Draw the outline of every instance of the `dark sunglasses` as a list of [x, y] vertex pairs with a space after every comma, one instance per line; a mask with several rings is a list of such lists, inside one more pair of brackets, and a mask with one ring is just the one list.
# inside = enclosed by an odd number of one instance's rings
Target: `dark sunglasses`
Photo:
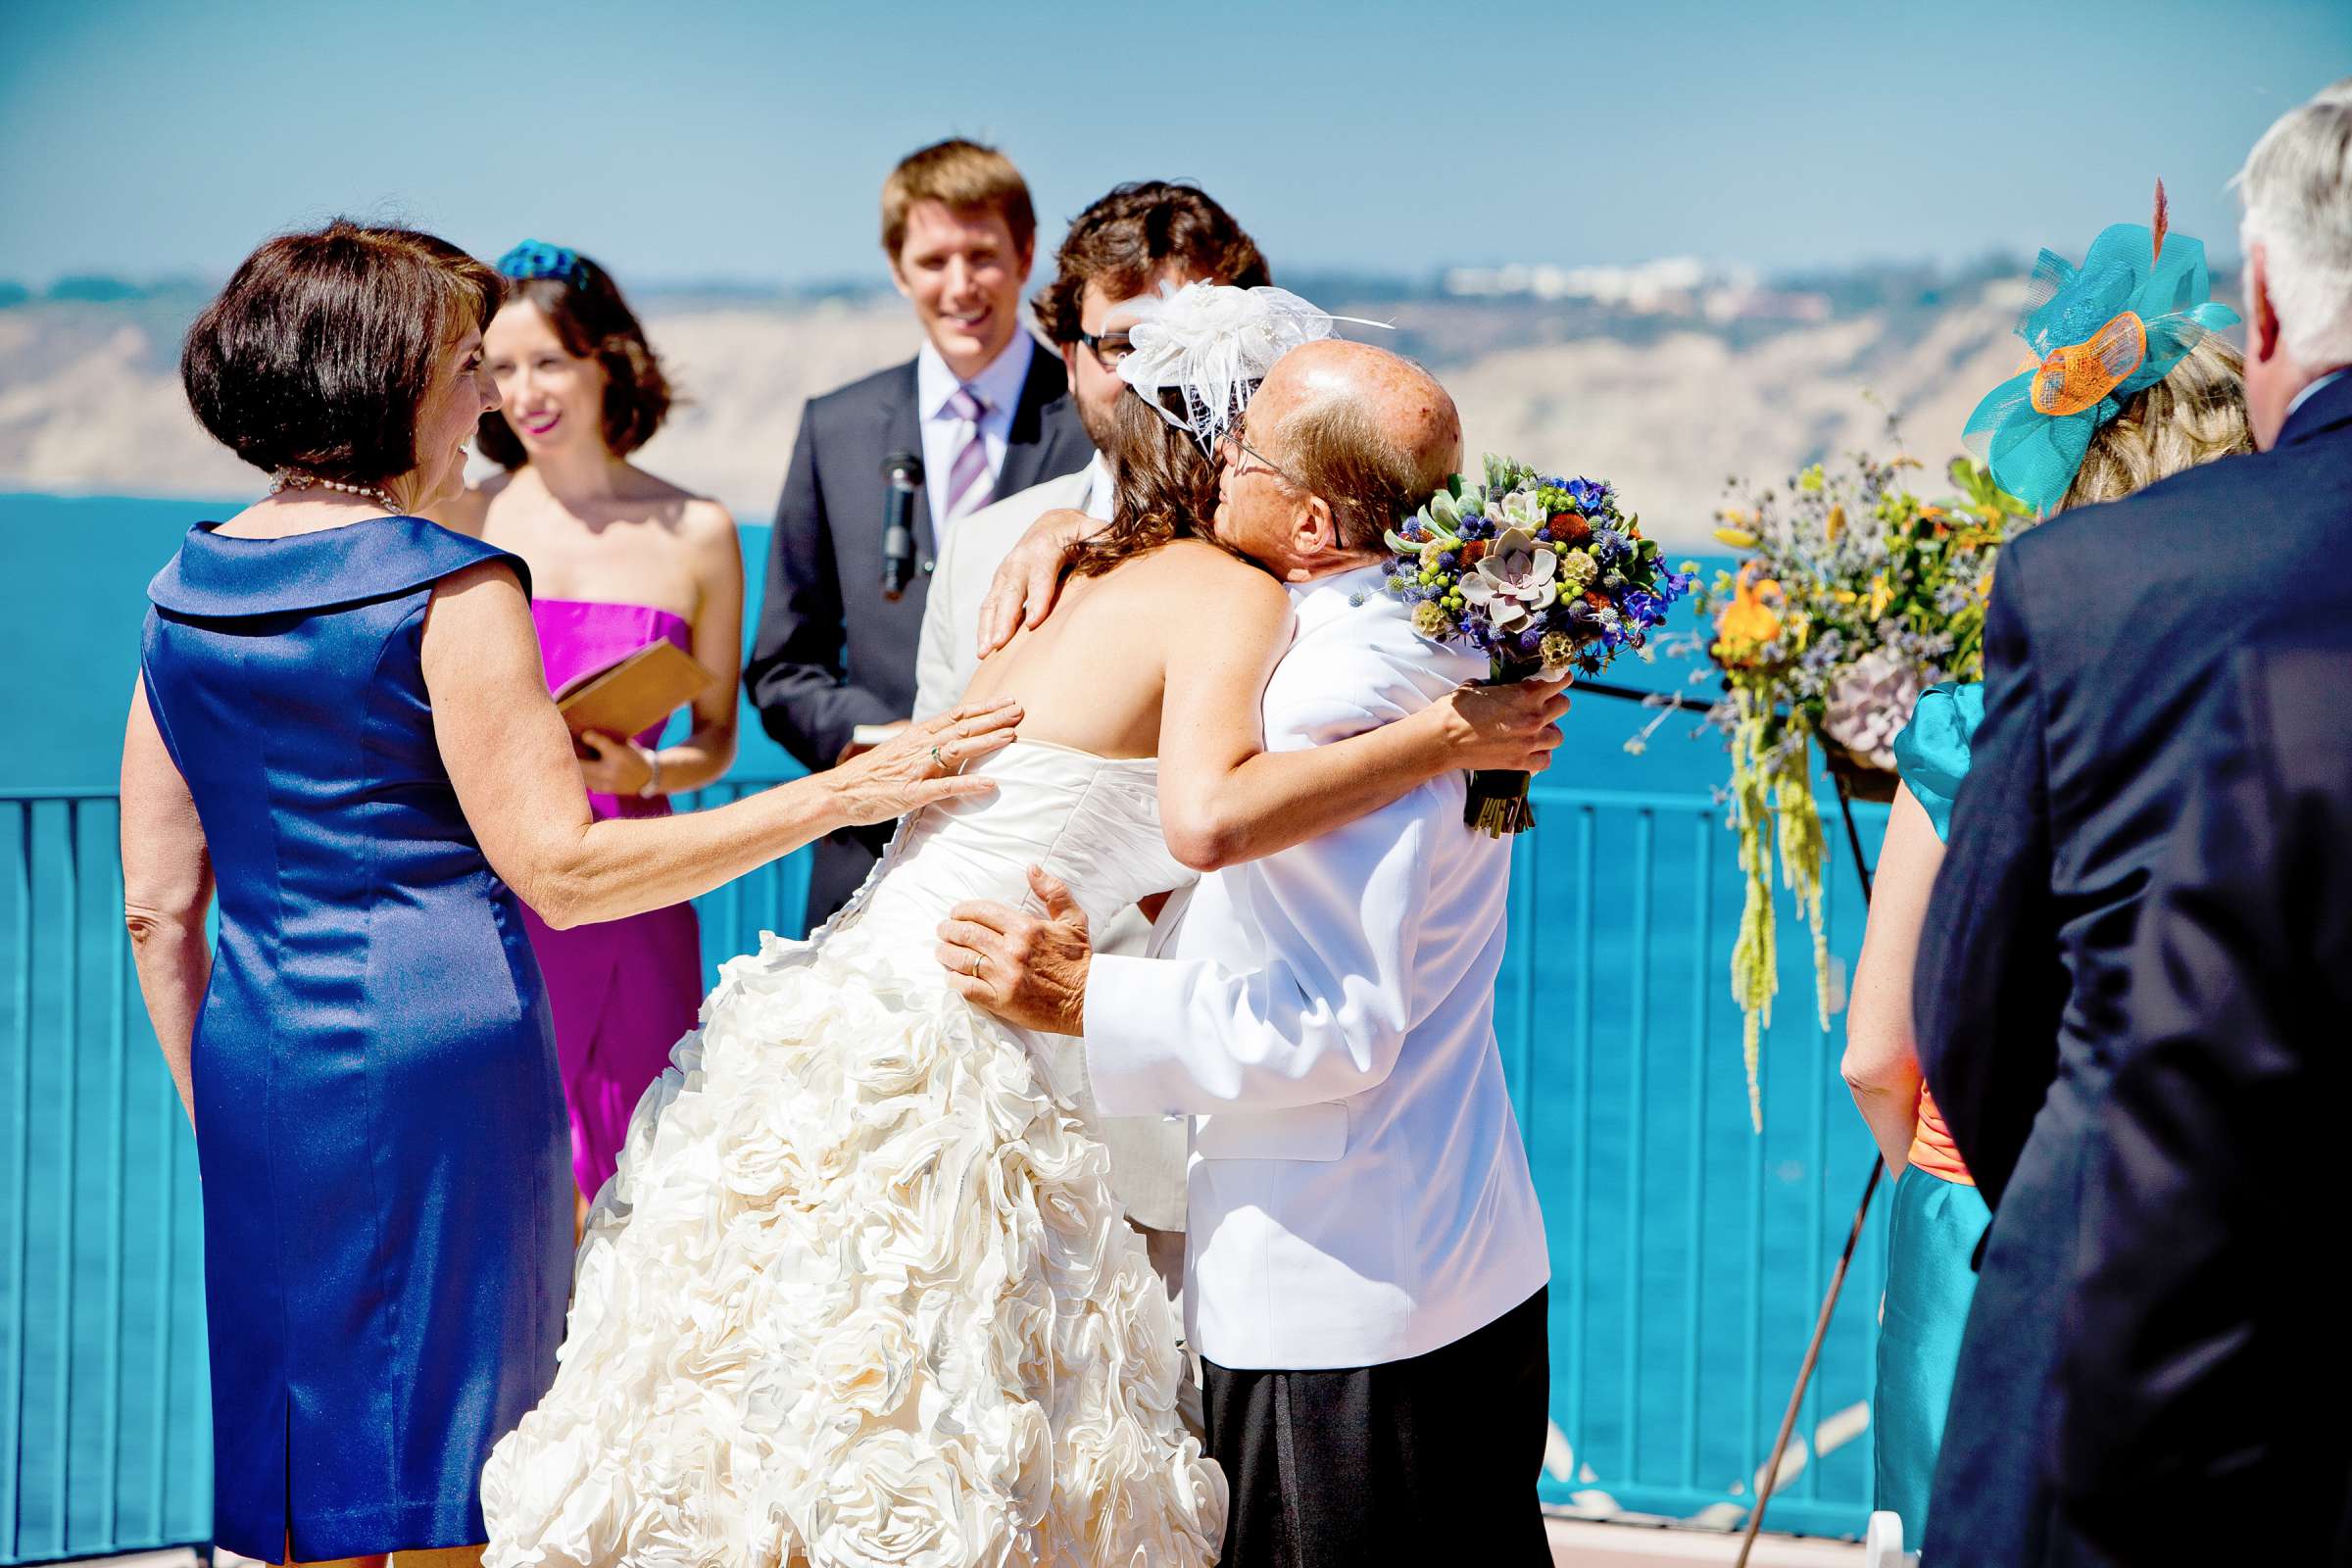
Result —
[[1134, 350], [1128, 329], [1118, 329], [1102, 333], [1080, 332], [1076, 340], [1088, 349], [1105, 370], [1112, 370]]

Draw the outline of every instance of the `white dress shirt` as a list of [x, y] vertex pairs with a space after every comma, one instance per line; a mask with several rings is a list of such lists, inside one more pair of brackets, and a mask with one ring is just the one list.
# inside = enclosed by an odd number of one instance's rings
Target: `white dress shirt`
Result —
[[1098, 452], [1084, 469], [1049, 480], [993, 503], [959, 521], [940, 540], [919, 636], [914, 718], [928, 718], [955, 706], [977, 670], [978, 612], [1000, 564], [1031, 526], [1048, 511], [1072, 508], [1105, 520], [1111, 514], [1112, 487], [1106, 465]]
[[2299, 391], [2290, 401], [2281, 417], [2281, 426], [2292, 417], [2302, 405], [2322, 390], [2352, 371], [2341, 368], [2318, 376]]
[[[935, 540], [941, 540], [952, 531], [947, 520], [950, 477], [956, 458], [964, 443], [964, 423], [946, 406], [960, 384], [927, 336], [916, 356], [917, 397], [926, 488]], [[992, 482], [1002, 473], [1013, 415], [1037, 346], [1035, 338], [1025, 329], [1017, 329], [1008, 345], [968, 384], [987, 407], [979, 422]]]
[[[1206, 876], [1170, 905], [1153, 936], [1160, 956], [1097, 956], [1085, 1003], [1084, 1045], [1096, 1100], [1106, 1114], [1193, 1113], [1186, 1309], [1191, 1345], [1226, 1368], [1304, 1370], [1366, 1366], [1414, 1357], [1459, 1340], [1523, 1302], [1549, 1279], [1544, 1232], [1496, 1047], [1492, 1010], [1505, 934], [1510, 846], [1464, 825], [1464, 775], [1449, 773], [1383, 809], [1299, 848]], [[1381, 566], [1335, 575], [1295, 591], [1298, 632], [1263, 697], [1266, 746], [1280, 752], [1342, 739], [1411, 713], [1485, 667], [1416, 637], [1406, 608], [1381, 592]]]

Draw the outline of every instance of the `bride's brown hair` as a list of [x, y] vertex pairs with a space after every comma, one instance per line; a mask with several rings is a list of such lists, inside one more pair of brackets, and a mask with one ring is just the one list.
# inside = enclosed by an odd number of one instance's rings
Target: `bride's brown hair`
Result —
[[1066, 569], [1074, 576], [1096, 576], [1177, 538], [1199, 538], [1225, 548], [1209, 527], [1218, 500], [1219, 464], [1202, 453], [1189, 431], [1168, 422], [1131, 389], [1119, 397], [1113, 416], [1111, 450], [1104, 454], [1115, 482], [1111, 521], [1069, 551]]

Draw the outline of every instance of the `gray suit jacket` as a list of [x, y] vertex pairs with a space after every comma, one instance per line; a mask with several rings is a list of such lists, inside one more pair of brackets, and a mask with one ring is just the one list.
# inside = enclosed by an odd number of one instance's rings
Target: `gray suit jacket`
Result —
[[[773, 528], [763, 600], [744, 681], [768, 734], [811, 771], [830, 767], [858, 723], [888, 723], [911, 714], [918, 638], [937, 546], [926, 496], [915, 495], [916, 574], [898, 603], [880, 594], [886, 457], [922, 451], [913, 360], [811, 400], [805, 410]], [[1034, 356], [1015, 407], [996, 492], [1004, 496], [1086, 466], [1093, 452], [1067, 395], [1065, 371], [1058, 356], [1043, 349]], [[863, 880], [890, 832], [890, 824], [833, 834], [817, 846], [807, 909], [810, 928], [831, 914]]]

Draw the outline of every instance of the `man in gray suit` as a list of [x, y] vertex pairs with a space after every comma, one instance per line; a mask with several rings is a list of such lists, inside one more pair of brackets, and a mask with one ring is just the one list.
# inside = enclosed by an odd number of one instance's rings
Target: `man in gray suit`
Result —
[[[805, 411], [773, 529], [763, 604], [744, 680], [766, 731], [811, 771], [829, 768], [859, 751], [858, 728], [905, 723], [913, 709], [916, 647], [938, 543], [993, 499], [1085, 467], [1092, 450], [1069, 399], [1063, 364], [1039, 346], [1019, 320], [1019, 294], [1034, 256], [1035, 218], [1026, 184], [1002, 153], [954, 139], [908, 155], [884, 183], [882, 239], [895, 283], [913, 305], [925, 338], [916, 358], [810, 401]], [[836, 910], [863, 880], [889, 834], [885, 825], [834, 834], [817, 845], [807, 912], [811, 927]], [[913, 571], [900, 599], [883, 593], [886, 461], [902, 456], [919, 459], [924, 476], [912, 500]]]

